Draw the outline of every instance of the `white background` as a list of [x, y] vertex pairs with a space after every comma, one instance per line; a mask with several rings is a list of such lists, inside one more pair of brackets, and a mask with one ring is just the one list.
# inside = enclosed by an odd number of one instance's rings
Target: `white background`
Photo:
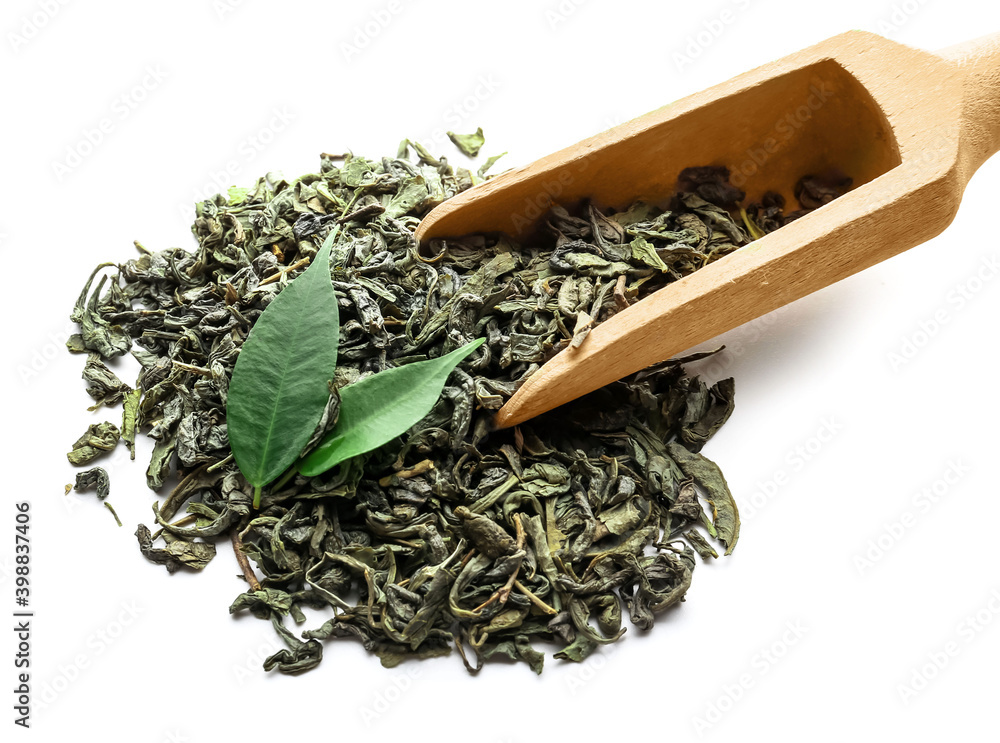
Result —
[[[485, 156], [508, 150], [507, 167], [520, 164], [852, 27], [874, 31], [930, 51], [1000, 29], [1000, 6], [969, 0], [846, 0], [814, 6], [797, 1], [591, 2], [288, 2], [188, 0], [165, 2], [7, 0], [0, 15], [0, 89], [4, 106], [0, 152], [0, 255], [3, 259], [4, 504], [0, 513], [0, 608], [13, 612], [14, 501], [31, 502], [33, 643], [31, 672], [36, 708], [29, 737], [52, 742], [91, 728], [106, 740], [201, 741], [250, 735], [262, 740], [407, 735], [423, 741], [450, 716], [464, 733], [483, 741], [526, 741], [545, 735], [654, 735], [673, 738], [802, 740], [955, 739], [994, 725], [1000, 638], [1000, 572], [996, 558], [998, 417], [996, 344], [1000, 278], [980, 268], [1000, 254], [996, 221], [1000, 160], [986, 164], [968, 186], [961, 213], [942, 236], [724, 337], [732, 351], [705, 374], [737, 378], [737, 411], [705, 452], [722, 466], [744, 512], [742, 538], [733, 556], [698, 568], [687, 602], [644, 636], [636, 630], [581, 666], [548, 660], [541, 678], [522, 667], [491, 665], [471, 679], [456, 656], [385, 670], [352, 641], [328, 642], [321, 667], [298, 678], [263, 673], [259, 661], [278, 647], [269, 624], [226, 613], [242, 585], [226, 542], [205, 573], [173, 575], [142, 560], [132, 534], [138, 521], [149, 523], [153, 498], [143, 482], [149, 446], [131, 463], [119, 452], [111, 461], [112, 502], [126, 525], [120, 530], [92, 495], [62, 495], [73, 474], [64, 453], [89, 423], [98, 421], [79, 377], [84, 360], [62, 351], [72, 303], [96, 262], [132, 258], [134, 238], [154, 249], [196, 245], [188, 230], [192, 204], [220, 185], [247, 185], [269, 169], [292, 177], [315, 170], [322, 151], [386, 156], [405, 136], [464, 161], [437, 132], [486, 130]], [[0, 723], [6, 741], [13, 726], [13, 632], [0, 643]], [[97, 146], [84, 144], [103, 118], [111, 125]], [[893, 364], [909, 340], [913, 358]], [[926, 324], [942, 311], [948, 322], [934, 329]], [[920, 493], [937, 488], [935, 504]]]

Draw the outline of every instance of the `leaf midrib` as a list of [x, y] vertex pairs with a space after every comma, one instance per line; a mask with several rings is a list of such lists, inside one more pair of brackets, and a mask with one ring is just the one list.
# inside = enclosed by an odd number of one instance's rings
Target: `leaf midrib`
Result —
[[[278, 416], [278, 409], [281, 401], [287, 375], [287, 371], [292, 362], [292, 354], [286, 356], [281, 368], [281, 377], [278, 389], [273, 401], [271, 413], [269, 418], [266, 438], [261, 452], [257, 475], [259, 480], [263, 481], [267, 457], [275, 428], [275, 422]], [[302, 325], [298, 324], [290, 340], [294, 342], [298, 340]], [[261, 485], [266, 484], [261, 481]]]

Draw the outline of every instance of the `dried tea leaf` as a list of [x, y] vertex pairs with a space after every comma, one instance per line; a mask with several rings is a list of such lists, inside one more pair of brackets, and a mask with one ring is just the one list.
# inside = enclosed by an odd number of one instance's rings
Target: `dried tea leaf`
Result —
[[715, 559], [718, 558], [718, 553], [705, 539], [698, 531], [692, 529], [683, 533], [683, 535], [703, 560]]
[[197, 570], [203, 569], [216, 554], [215, 545], [208, 543], [199, 543], [180, 538], [165, 531], [161, 534], [167, 547], [163, 548], [153, 548], [153, 538], [148, 528], [140, 523], [135, 534], [139, 543], [140, 550], [145, 557], [154, 563], [165, 565], [169, 573], [174, 573], [184, 565]]
[[462, 519], [462, 530], [471, 543], [482, 553], [491, 559], [495, 559], [505, 555], [513, 554], [516, 550], [516, 541], [491, 519], [472, 512], [464, 506], [459, 506], [455, 511], [455, 515]]
[[168, 572], [173, 573], [180, 569], [180, 562], [175, 559], [168, 551], [152, 547], [152, 536], [148, 528], [144, 524], [139, 524], [135, 533], [141, 553], [149, 560], [154, 563], [163, 565], [167, 568]]
[[67, 455], [70, 463], [77, 466], [85, 464], [110, 451], [116, 446], [120, 438], [119, 428], [110, 422], [104, 422], [90, 425], [87, 430], [73, 445], [72, 449]]
[[485, 141], [482, 128], [480, 126], [475, 133], [471, 134], [463, 135], [448, 131], [447, 135], [452, 142], [467, 156], [471, 158], [477, 157], [479, 152]]
[[505, 640], [501, 642], [484, 646], [480, 656], [485, 660], [500, 656], [512, 661], [522, 661], [527, 663], [533, 672], [540, 675], [544, 666], [544, 654], [534, 649], [530, 644], [528, 636], [524, 635], [518, 635], [512, 640]]
[[688, 404], [684, 414], [679, 437], [690, 450], [697, 452], [714, 435], [730, 416], [734, 408], [735, 387], [733, 378], [727, 378], [719, 381], [710, 388], [700, 385], [695, 393], [688, 396]]
[[103, 263], [96, 268], [87, 281], [70, 317], [71, 321], [79, 323], [82, 333], [72, 336], [66, 343], [71, 352], [80, 352], [84, 350], [94, 351], [104, 358], [110, 358], [127, 353], [131, 345], [131, 338], [123, 328], [105, 317], [104, 307], [110, 307], [113, 311], [128, 309], [123, 302], [116, 302], [115, 291], [119, 277], [114, 278], [107, 295], [101, 297], [101, 292], [109, 277], [103, 276], [88, 301], [87, 297], [94, 279], [99, 271], [115, 264]]
[[94, 411], [102, 405], [113, 406], [122, 400], [124, 395], [130, 392], [130, 387], [122, 382], [101, 360], [97, 354], [91, 353], [88, 357], [83, 373], [84, 380], [88, 383], [87, 393], [97, 402], [87, 410]]
[[699, 453], [691, 452], [683, 446], [671, 441], [667, 446], [667, 451], [686, 476], [693, 478], [705, 491], [713, 509], [712, 521], [718, 534], [719, 539], [726, 548], [726, 555], [730, 554], [735, 547], [739, 535], [740, 523], [738, 509], [724, 477], [716, 464]]
[[147, 468], [146, 475], [147, 485], [151, 490], [158, 491], [163, 485], [169, 474], [170, 465], [176, 449], [176, 437], [171, 437], [164, 440], [157, 441], [154, 445], [150, 463]]
[[580, 310], [576, 316], [576, 322], [573, 331], [573, 336], [570, 344], [570, 348], [577, 348], [583, 343], [590, 331], [595, 325], [593, 318], [587, 312]]
[[233, 186], [228, 189], [228, 204], [231, 206], [236, 206], [245, 202], [251, 189]]
[[263, 664], [264, 670], [268, 671], [275, 667], [284, 674], [295, 675], [308, 671], [317, 666], [322, 659], [323, 653], [322, 644], [316, 640], [311, 639], [304, 642], [298, 639], [282, 625], [278, 617], [272, 616], [272, 623], [278, 633], [289, 648], [281, 650], [266, 659]]
[[508, 153], [506, 152], [489, 157], [477, 171], [477, 175], [481, 178], [485, 178], [487, 173], [497, 161], [498, 161]]
[[407, 180], [402, 188], [395, 195], [391, 197], [385, 205], [384, 215], [389, 218], [398, 218], [410, 212], [427, 201], [430, 194], [426, 179], [420, 174]]
[[670, 269], [668, 267], [659, 256], [653, 246], [645, 238], [638, 236], [633, 239], [630, 245], [632, 253], [632, 257], [654, 268], [665, 272]]
[[599, 515], [599, 520], [611, 534], [620, 535], [629, 533], [636, 529], [645, 519], [643, 513], [637, 505], [634, 499], [630, 499], [619, 505], [605, 510]]
[[142, 394], [141, 388], [140, 389], [130, 390], [123, 396], [123, 416], [121, 432], [121, 437], [130, 452], [130, 459], [135, 460], [135, 441], [139, 411], [139, 406]]
[[853, 180], [837, 169], [832, 169], [820, 175], [806, 175], [799, 180], [794, 189], [794, 194], [804, 209], [816, 209], [837, 198], [847, 192], [853, 184]]
[[103, 500], [109, 495], [110, 489], [109, 474], [102, 468], [99, 467], [81, 472], [76, 475], [75, 485], [73, 489], [78, 492], [84, 492], [92, 488], [96, 490], [97, 498]]
[[248, 591], [237, 597], [231, 605], [229, 610], [231, 614], [247, 609], [260, 618], [269, 618], [273, 612], [281, 616], [287, 615], [291, 610], [293, 600], [291, 594], [285, 591], [271, 588], [263, 588], [258, 590]]

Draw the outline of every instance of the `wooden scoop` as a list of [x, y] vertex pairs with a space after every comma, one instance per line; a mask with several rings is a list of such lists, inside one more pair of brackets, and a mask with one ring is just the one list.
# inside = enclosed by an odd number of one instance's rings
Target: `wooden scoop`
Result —
[[650, 113], [468, 190], [434, 209], [417, 228], [418, 242], [476, 232], [504, 232], [516, 236], [530, 233], [554, 203], [572, 206], [587, 198], [600, 207], [624, 208], [637, 199], [666, 204], [682, 168], [695, 165], [726, 165], [731, 171], [731, 182], [746, 191], [748, 203], [770, 189], [783, 194], [791, 211], [796, 203], [791, 190], [800, 177], [837, 168], [853, 178], [853, 191], [637, 302], [596, 327], [577, 349], [564, 349], [532, 375], [496, 415], [500, 428], [514, 425], [707, 340], [923, 242], [943, 231], [955, 216], [967, 181], [982, 163], [1000, 148], [1000, 33], [933, 53], [916, 50], [866, 32], [853, 30]]

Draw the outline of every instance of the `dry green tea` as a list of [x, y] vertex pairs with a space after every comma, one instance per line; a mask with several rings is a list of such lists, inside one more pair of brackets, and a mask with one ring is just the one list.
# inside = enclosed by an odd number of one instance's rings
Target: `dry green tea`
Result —
[[[316, 666], [327, 638], [354, 637], [386, 665], [458, 651], [471, 672], [492, 658], [522, 661], [541, 673], [544, 646], [555, 646], [558, 659], [578, 661], [625, 633], [624, 618], [643, 631], [686, 595], [696, 561], [732, 551], [740, 534], [737, 507], [719, 468], [699, 451], [733, 412], [733, 379], [708, 385], [683, 370], [706, 354], [656, 365], [512, 430], [493, 431], [491, 416], [542, 363], [566, 346], [583, 344], [590, 329], [624, 307], [794, 219], [774, 193], [745, 206], [723, 167], [689, 168], [680, 173], [678, 194], [664, 207], [639, 202], [618, 213], [589, 204], [551, 210], [541, 235], [521, 245], [500, 234], [433, 242], [425, 255], [415, 250], [413, 231], [431, 207], [482, 180], [494, 157], [476, 175], [405, 141], [395, 159], [322, 155], [319, 171], [288, 182], [276, 174], [196, 205], [196, 250], [146, 251], [121, 265], [101, 264], [88, 281], [72, 313], [81, 328], [68, 347], [89, 354], [83, 377], [97, 406], [123, 404], [122, 423], [92, 427], [69, 455], [88, 462], [123, 439], [132, 451], [139, 430], [155, 441], [146, 479], [154, 491], [175, 475], [178, 484], [154, 508], [155, 532], [140, 524], [136, 533], [142, 555], [172, 571], [207, 566], [222, 539], [230, 540], [247, 584], [230, 609], [270, 620], [287, 645], [263, 666], [294, 674]], [[849, 187], [849, 180], [830, 175], [804, 178], [795, 189], [804, 210], [815, 208]], [[134, 389], [117, 378], [103, 361], [130, 352], [142, 367]], [[452, 138], [470, 156], [483, 147], [482, 131]]]

